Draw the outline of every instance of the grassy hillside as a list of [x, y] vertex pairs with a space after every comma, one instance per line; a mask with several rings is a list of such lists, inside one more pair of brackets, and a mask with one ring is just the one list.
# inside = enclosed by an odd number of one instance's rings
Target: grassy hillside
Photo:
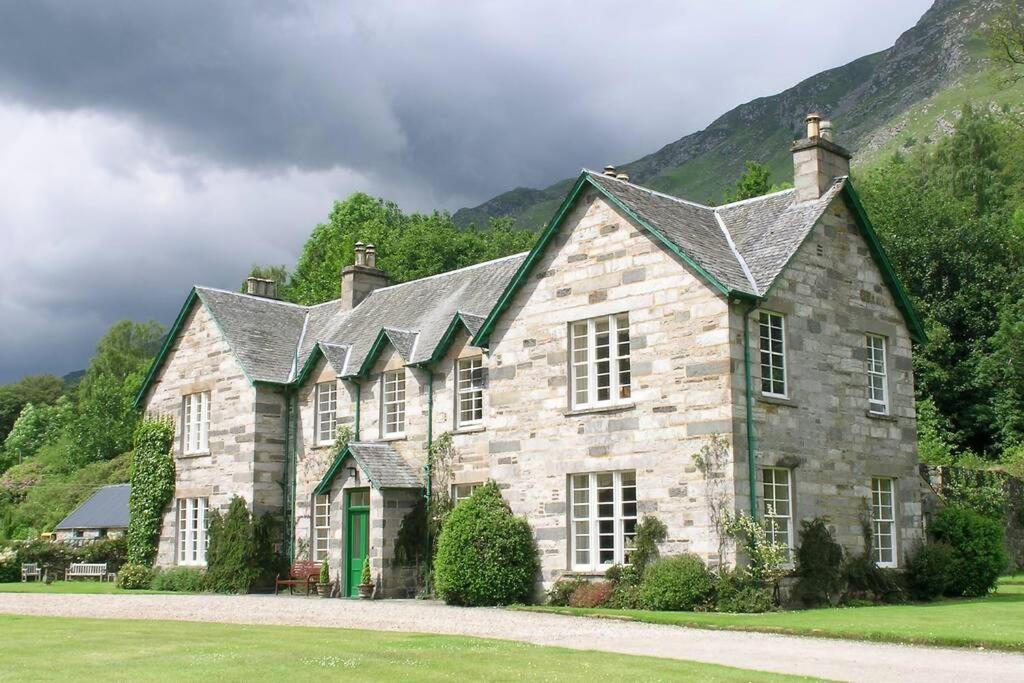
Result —
[[[1019, 104], [1021, 89], [1003, 90], [997, 79], [987, 76], [986, 46], [981, 34], [989, 18], [1003, 7], [1006, 0], [937, 0], [914, 27], [904, 33], [892, 47], [814, 76], [778, 94], [754, 100], [725, 113], [705, 129], [686, 136], [649, 155], [622, 166], [635, 182], [692, 200], [715, 204], [742, 173], [746, 159], [770, 166], [775, 182], [790, 180], [792, 173], [788, 144], [802, 134], [802, 118], [808, 111], [817, 110], [834, 120], [838, 141], [856, 153], [855, 162], [866, 163], [905, 144], [909, 136], [917, 140], [949, 133], [955, 110], [966, 101]], [[553, 214], [573, 180], [566, 179], [542, 190], [518, 187], [476, 207], [459, 210], [453, 217], [458, 225], [484, 225], [489, 217], [513, 216], [521, 226], [538, 230]]]

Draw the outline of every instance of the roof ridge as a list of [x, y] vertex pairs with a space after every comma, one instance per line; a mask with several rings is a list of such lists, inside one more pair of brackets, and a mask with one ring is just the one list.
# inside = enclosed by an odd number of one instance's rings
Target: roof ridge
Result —
[[293, 354], [292, 365], [287, 381], [291, 382], [296, 376], [298, 369], [298, 355], [304, 341], [310, 317], [310, 313], [307, 308], [304, 317], [303, 325]]
[[525, 251], [486, 261], [432, 275], [387, 286], [378, 288], [374, 290], [363, 300], [369, 299], [371, 295], [381, 291], [394, 289], [400, 287], [411, 284], [421, 283], [427, 280], [435, 279], [467, 271], [514, 258], [526, 256], [529, 252]]
[[795, 188], [791, 187], [757, 196], [745, 199], [727, 203], [714, 207], [716, 211], [723, 208], [736, 206], [759, 201], [775, 196], [795, 191]]
[[219, 288], [200, 285], [193, 285], [196, 290], [203, 290], [229, 294], [240, 297], [245, 297], [252, 300], [257, 300], [269, 303], [298, 308], [306, 310], [311, 307], [268, 297], [261, 297]]
[[736, 246], [725, 222], [717, 209], [713, 212], [717, 223], [722, 231], [728, 245], [735, 256], [755, 295], [760, 295], [760, 290], [744, 258]]
[[703, 204], [654, 190], [650, 188], [617, 178], [613, 176], [609, 176], [584, 168], [583, 171], [588, 174], [621, 183], [656, 196], [662, 197], [673, 201], [687, 205], [714, 211], [716, 207], [713, 207]]

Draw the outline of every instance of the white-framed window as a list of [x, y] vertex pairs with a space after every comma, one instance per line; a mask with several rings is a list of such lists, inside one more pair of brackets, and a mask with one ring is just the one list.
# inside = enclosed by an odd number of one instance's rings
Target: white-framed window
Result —
[[452, 500], [453, 506], [470, 497], [474, 491], [482, 485], [481, 483], [465, 483], [461, 484], [452, 484]]
[[178, 565], [205, 565], [208, 542], [207, 530], [208, 526], [208, 498], [178, 498], [177, 503], [178, 543]]
[[574, 409], [617, 403], [631, 398], [631, 378], [629, 321], [627, 312], [571, 323], [569, 332], [570, 342], [570, 388], [571, 404]]
[[333, 444], [336, 438], [337, 414], [337, 381], [330, 381], [316, 384], [316, 443], [321, 444]]
[[896, 567], [895, 500], [894, 479], [884, 477], [873, 477], [871, 482], [872, 488], [872, 501], [871, 505], [872, 521], [872, 538], [876, 564], [881, 567]]
[[183, 399], [183, 453], [188, 454], [205, 452], [209, 450], [210, 400], [210, 391], [187, 394]]
[[328, 558], [330, 526], [330, 494], [314, 495], [313, 508], [313, 560], [320, 561]]
[[874, 334], [866, 334], [869, 412], [876, 414], [885, 415], [889, 412], [887, 377], [886, 337]]
[[382, 436], [398, 435], [404, 433], [405, 425], [406, 378], [405, 368], [399, 370], [384, 372], [382, 378]]
[[578, 474], [570, 475], [571, 518], [570, 523], [570, 557], [573, 570], [594, 571], [604, 569], [612, 565], [628, 563], [635, 536], [637, 517], [637, 494], [635, 471], [617, 471]]
[[459, 359], [456, 364], [457, 372], [456, 395], [456, 427], [462, 427], [475, 425], [481, 423], [483, 416], [483, 403], [484, 381], [483, 360], [481, 356]]
[[791, 550], [794, 546], [793, 530], [793, 498], [792, 475], [791, 469], [772, 467], [762, 469], [763, 487], [763, 512], [768, 539], [774, 543], [780, 544]]
[[759, 340], [762, 393], [767, 396], [787, 398], [786, 358], [785, 360], [785, 326], [784, 317], [779, 314], [765, 311], [761, 311], [759, 317]]

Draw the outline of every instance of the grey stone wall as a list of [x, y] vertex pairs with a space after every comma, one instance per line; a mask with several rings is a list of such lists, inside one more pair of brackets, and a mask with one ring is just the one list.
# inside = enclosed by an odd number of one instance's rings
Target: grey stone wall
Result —
[[[761, 397], [758, 345], [758, 310], [750, 315], [751, 356], [756, 400], [754, 410], [759, 500], [763, 494], [760, 469], [766, 466], [791, 467], [794, 473], [795, 520], [829, 516], [839, 543], [855, 551], [863, 547], [862, 520], [867, 514], [872, 476], [895, 477], [898, 503], [898, 556], [912, 547], [922, 537], [921, 480], [917, 472], [914, 392], [909, 331], [842, 197], [835, 200], [805, 241], [760, 309], [784, 314], [789, 400]], [[749, 510], [744, 410], [742, 329], [744, 305], [734, 306], [730, 318], [734, 374], [733, 400], [737, 406], [735, 483], [738, 509]], [[868, 332], [886, 336], [890, 417], [869, 416], [865, 336]]]
[[[198, 301], [189, 313], [160, 370], [145, 401], [145, 412], [173, 417], [175, 424], [174, 456], [176, 473], [175, 498], [208, 497], [210, 510], [225, 509], [235, 494], [244, 497], [251, 505], [256, 497], [254, 489], [257, 392], [248, 380], [207, 310]], [[182, 431], [181, 409], [183, 396], [200, 391], [211, 391], [209, 449], [206, 453], [185, 455], [181, 447]], [[163, 566], [175, 565], [177, 544], [175, 506], [173, 501], [165, 512], [159, 540], [157, 564]]]

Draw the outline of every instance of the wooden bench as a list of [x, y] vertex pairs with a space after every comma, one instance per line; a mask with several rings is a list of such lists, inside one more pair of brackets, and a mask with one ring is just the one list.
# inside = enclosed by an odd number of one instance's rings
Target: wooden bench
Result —
[[38, 563], [23, 563], [21, 566], [21, 581], [26, 582], [33, 578], [37, 581], [42, 580], [42, 573]]
[[282, 578], [279, 574], [275, 580], [275, 594], [279, 593], [280, 587], [285, 586], [289, 587], [289, 592], [293, 594], [295, 586], [304, 586], [307, 597], [318, 581], [321, 566], [319, 562], [308, 560], [297, 560], [290, 568], [288, 578]]
[[76, 578], [97, 578], [101, 581], [105, 581], [108, 577], [107, 567], [107, 563], [72, 563], [66, 571], [65, 576], [66, 581]]

